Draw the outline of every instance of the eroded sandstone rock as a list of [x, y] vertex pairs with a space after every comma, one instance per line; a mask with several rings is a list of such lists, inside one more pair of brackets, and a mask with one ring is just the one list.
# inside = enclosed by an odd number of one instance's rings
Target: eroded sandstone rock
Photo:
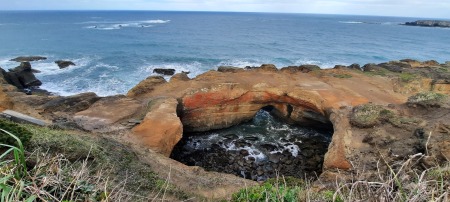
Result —
[[139, 143], [148, 147], [168, 157], [171, 153], [174, 147], [182, 137], [183, 133], [183, 127], [181, 122], [176, 112], [177, 110], [178, 101], [173, 98], [158, 98], [149, 102], [149, 108], [148, 112], [142, 122], [138, 125], [132, 129], [135, 138]]
[[152, 76], [148, 77], [130, 90], [129, 92], [128, 90], [127, 96], [132, 97], [138, 96], [152, 91], [155, 87], [161, 84], [166, 83], [166, 80], [161, 76]]
[[102, 98], [87, 109], [83, 111], [76, 113], [73, 118], [76, 123], [85, 130], [92, 131], [94, 130], [107, 131], [115, 129], [112, 125], [120, 121], [131, 117], [137, 113], [142, 106], [140, 102], [136, 100], [122, 96], [112, 96], [108, 97]]

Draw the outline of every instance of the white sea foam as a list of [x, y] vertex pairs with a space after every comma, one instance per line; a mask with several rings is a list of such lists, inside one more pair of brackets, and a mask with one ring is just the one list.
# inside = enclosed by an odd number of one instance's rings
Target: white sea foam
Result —
[[[43, 82], [42, 88], [59, 95], [66, 96], [77, 94], [83, 92], [93, 92], [100, 96], [107, 96], [119, 94], [123, 94], [123, 92], [126, 92], [125, 86], [126, 86], [124, 81], [120, 79], [116, 78], [99, 78], [95, 80], [91, 80], [83, 79], [79, 77], [75, 77], [59, 82], [50, 82], [52, 81]], [[84, 87], [79, 87], [75, 84], [83, 81], [87, 85]]]
[[[175, 73], [188, 72], [189, 72], [188, 77], [192, 78], [200, 74], [206, 72], [200, 68], [201, 64], [202, 63], [197, 62], [193, 62], [191, 63], [185, 63], [187, 64], [179, 63], [158, 64], [156, 64], [146, 65], [139, 68], [138, 72], [144, 78], [148, 76], [153, 76], [158, 75], [160, 75], [152, 72], [156, 68], [171, 69], [175, 69]], [[163, 76], [166, 80], [170, 79], [171, 76]]]
[[157, 24], [161, 24], [168, 23], [172, 20], [162, 20], [158, 19], [156, 20], [152, 20], [138, 21], [142, 23]]
[[64, 58], [61, 60], [66, 60], [74, 62], [76, 65], [61, 69], [58, 66], [53, 60], [57, 60], [52, 57], [50, 57], [46, 60], [33, 62], [32, 67], [42, 72], [36, 75], [39, 76], [54, 75], [58, 74], [71, 72], [77, 69], [86, 67], [87, 66], [91, 63], [93, 59], [92, 57], [72, 58]]
[[89, 29], [108, 30], [115, 30], [125, 28], [146, 28], [155, 26], [152, 24], [163, 24], [168, 23], [171, 21], [169, 20], [164, 20], [156, 19], [158, 20], [154, 20], [134, 21], [89, 21], [78, 23], [76, 24], [89, 24], [89, 26], [88, 26], [83, 27]]
[[256, 62], [243, 59], [239, 60], [236, 59], [235, 61], [234, 59], [232, 60], [221, 61], [221, 62], [216, 65], [219, 66], [228, 66], [239, 67], [243, 68], [249, 66], [253, 67], [254, 66], [260, 67], [263, 62]]
[[350, 24], [362, 24], [366, 22], [356, 21], [339, 21], [339, 23]]
[[295, 65], [305, 65], [303, 64], [317, 65], [323, 69], [333, 68], [334, 66], [339, 64], [340, 65], [351, 65], [347, 62], [331, 61], [322, 61], [306, 59], [300, 59], [296, 61], [295, 60]]

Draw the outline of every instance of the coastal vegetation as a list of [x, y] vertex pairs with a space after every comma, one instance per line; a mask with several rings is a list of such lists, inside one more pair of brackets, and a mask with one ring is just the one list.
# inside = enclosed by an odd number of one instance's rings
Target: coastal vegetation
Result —
[[[172, 197], [172, 201], [186, 199], [187, 195], [177, 190], [163, 178], [159, 178], [155, 173], [148, 169], [149, 165], [139, 160], [135, 153], [125, 146], [113, 140], [100, 137], [93, 137], [86, 134], [30, 125], [26, 125], [0, 120], [1, 125], [14, 132], [17, 136], [5, 130], [1, 130], [1, 137], [7, 137], [17, 141], [11, 144], [1, 144], [2, 152], [0, 166], [0, 187], [1, 201], [115, 201], [143, 201], [162, 200]], [[26, 147], [23, 146], [21, 138], [26, 141], [28, 137], [20, 134], [31, 134], [31, 138]]]

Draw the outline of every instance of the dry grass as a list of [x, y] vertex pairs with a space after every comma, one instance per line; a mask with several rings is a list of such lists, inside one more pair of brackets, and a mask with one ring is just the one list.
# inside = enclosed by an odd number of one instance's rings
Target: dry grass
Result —
[[[442, 166], [433, 168], [423, 169], [418, 168], [421, 160], [426, 156], [420, 153], [409, 157], [409, 159], [396, 165], [390, 165], [382, 158], [379, 163], [378, 180], [358, 180], [347, 183], [337, 184], [337, 188], [333, 196], [333, 201], [421, 201], [448, 201], [450, 198], [450, 164], [446, 164]], [[387, 171], [381, 171], [382, 164], [387, 167]]]
[[[304, 183], [291, 185], [287, 184], [284, 177], [276, 178], [276, 183], [268, 182], [256, 187], [248, 187], [235, 194], [232, 201], [332, 201], [341, 202], [345, 201], [394, 202], [399, 201], [418, 202], [424, 201], [443, 202], [450, 201], [450, 162], [437, 167], [422, 169], [421, 160], [427, 156], [420, 153], [415, 155], [410, 156], [407, 160], [390, 165], [385, 161], [383, 157], [378, 161], [377, 179], [363, 180], [363, 173], [357, 174], [350, 180], [346, 182], [340, 181], [336, 181], [335, 185], [320, 191], [315, 191], [314, 183], [306, 181]], [[293, 197], [291, 193], [295, 193], [298, 195]]]

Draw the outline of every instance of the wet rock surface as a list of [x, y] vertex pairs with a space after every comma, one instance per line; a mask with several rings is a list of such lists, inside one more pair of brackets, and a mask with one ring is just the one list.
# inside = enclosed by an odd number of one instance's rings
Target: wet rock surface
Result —
[[71, 61], [62, 60], [58, 60], [54, 62], [58, 65], [58, 67], [61, 69], [66, 68], [70, 66], [76, 66], [76, 64], [75, 63]]
[[332, 135], [332, 131], [317, 131], [312, 129], [289, 125], [282, 122], [271, 116], [268, 112], [261, 110], [251, 122], [245, 123], [231, 128], [209, 132], [184, 134], [184, 138], [179, 142], [172, 153], [171, 158], [190, 166], [199, 166], [209, 171], [214, 171], [233, 174], [244, 178], [258, 181], [262, 181], [279, 176], [291, 176], [299, 178], [314, 178], [321, 173], [324, 155], [326, 152]]

